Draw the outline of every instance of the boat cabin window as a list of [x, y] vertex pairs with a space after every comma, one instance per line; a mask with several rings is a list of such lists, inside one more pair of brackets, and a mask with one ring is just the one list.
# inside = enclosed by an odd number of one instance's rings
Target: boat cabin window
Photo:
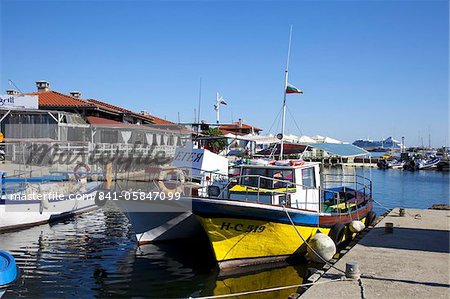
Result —
[[278, 169], [256, 168], [246, 168], [244, 167], [241, 175], [243, 176], [240, 181], [240, 184], [245, 186], [258, 187], [265, 189], [269, 189], [288, 188], [294, 187], [294, 185], [282, 181], [294, 182], [293, 170]]
[[302, 169], [302, 186], [307, 187], [315, 188], [316, 186], [315, 174], [314, 167], [312, 167], [308, 168]]

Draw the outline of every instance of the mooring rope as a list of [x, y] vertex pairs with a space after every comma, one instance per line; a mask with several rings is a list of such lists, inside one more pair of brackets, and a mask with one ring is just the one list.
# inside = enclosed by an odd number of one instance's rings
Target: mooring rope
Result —
[[303, 237], [298, 231], [289, 213], [286, 209], [284, 205], [283, 204], [283, 209], [285, 212], [291, 224], [299, 237], [301, 238], [308, 248], [326, 264], [332, 268], [340, 272], [345, 274], [345, 271], [340, 269], [336, 267], [332, 264], [326, 260], [320, 255], [317, 252]]
[[390, 208], [388, 208], [372, 197], [372, 200], [376, 203], [382, 208], [389, 212], [390, 212], [394, 209]]
[[270, 292], [287, 289], [298, 287], [305, 287], [312, 286], [318, 284], [322, 284], [331, 282], [342, 281], [345, 279], [343, 278], [338, 278], [340, 279], [336, 279], [324, 281], [293, 285], [270, 288], [268, 288], [259, 290], [249, 291], [237, 293], [224, 294], [220, 295], [216, 295], [200, 297], [187, 297], [190, 299], [207, 299], [224, 298], [231, 297], [248, 295], [262, 293], [266, 292]]
[[[386, 210], [388, 212], [390, 212], [394, 209], [392, 208], [388, 208], [382, 204], [378, 201], [372, 198], [372, 200], [382, 208]], [[414, 214], [416, 215], [410, 214], [405, 208], [405, 213], [409, 216], [415, 218], [413, 219], [421, 220], [421, 214]]]

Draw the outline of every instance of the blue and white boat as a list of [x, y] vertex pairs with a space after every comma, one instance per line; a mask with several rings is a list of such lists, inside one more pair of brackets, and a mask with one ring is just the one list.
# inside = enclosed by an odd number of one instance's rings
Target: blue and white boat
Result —
[[436, 157], [432, 158], [426, 159], [420, 159], [416, 160], [416, 162], [417, 168], [421, 170], [426, 169], [435, 168], [441, 160], [440, 158]]
[[0, 213], [0, 231], [12, 230], [19, 229], [46, 223], [85, 212], [96, 208], [95, 201], [95, 197], [97, 190], [101, 183], [97, 181], [87, 182], [85, 178], [75, 182], [67, 180], [65, 176], [59, 175], [46, 175], [44, 176], [28, 178], [14, 178], [2, 177], [1, 182]]

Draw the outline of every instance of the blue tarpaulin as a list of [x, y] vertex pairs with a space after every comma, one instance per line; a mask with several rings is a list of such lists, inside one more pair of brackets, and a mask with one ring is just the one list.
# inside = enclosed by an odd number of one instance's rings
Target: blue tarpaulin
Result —
[[352, 157], [368, 155], [368, 152], [363, 149], [358, 147], [351, 144], [329, 143], [312, 143], [307, 145], [310, 146], [308, 147], [319, 149], [329, 153], [329, 154], [342, 157]]

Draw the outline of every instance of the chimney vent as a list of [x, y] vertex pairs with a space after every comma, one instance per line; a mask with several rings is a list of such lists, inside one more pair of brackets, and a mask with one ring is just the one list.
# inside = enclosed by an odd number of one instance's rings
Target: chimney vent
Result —
[[50, 85], [48, 81], [36, 81], [36, 85], [38, 92], [41, 91], [48, 91]]
[[18, 91], [13, 89], [8, 89], [10, 90], [6, 90], [7, 95], [19, 95], [19, 92]]
[[70, 94], [71, 96], [77, 98], [81, 98], [81, 92], [79, 91], [71, 91]]

